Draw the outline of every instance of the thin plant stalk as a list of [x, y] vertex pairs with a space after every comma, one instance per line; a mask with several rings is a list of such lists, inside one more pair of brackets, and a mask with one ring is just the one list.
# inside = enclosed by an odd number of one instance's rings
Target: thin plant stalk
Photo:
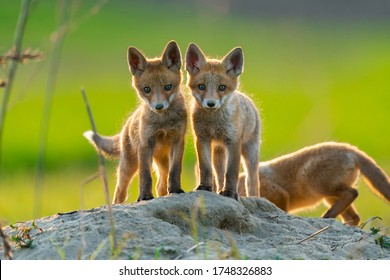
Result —
[[44, 175], [46, 151], [47, 147], [47, 142], [52, 105], [54, 96], [58, 73], [63, 44], [69, 23], [69, 11], [70, 1], [63, 0], [59, 2], [60, 8], [60, 13], [59, 26], [54, 36], [54, 44], [49, 69], [48, 79], [44, 99], [44, 103], [39, 145], [37, 167], [35, 190], [34, 209], [34, 216], [40, 216], [41, 212], [42, 198], [42, 194]]
[[[6, 84], [2, 98], [2, 101], [0, 109], [0, 165], [1, 163], [1, 151], [5, 119], [7, 110], [8, 102], [10, 97], [13, 81], [16, 73], [18, 61], [14, 60], [10, 60]], [[24, 32], [30, 9], [31, 0], [23, 0], [22, 3], [16, 28], [13, 42], [14, 54], [16, 57], [20, 56], [23, 36], [24, 36]]]
[[[104, 158], [102, 154], [99, 149], [98, 153], [99, 167], [99, 173], [103, 183], [104, 192], [107, 206], [109, 215], [110, 226], [112, 242], [112, 252], [116, 251], [117, 244], [116, 239], [115, 226], [113, 217], [112, 208], [111, 202], [109, 194], [109, 187], [106, 173], [105, 162]], [[97, 131], [94, 119], [90, 108], [85, 89], [81, 87], [81, 92], [86, 108], [90, 121], [92, 129], [94, 133], [97, 133]]]

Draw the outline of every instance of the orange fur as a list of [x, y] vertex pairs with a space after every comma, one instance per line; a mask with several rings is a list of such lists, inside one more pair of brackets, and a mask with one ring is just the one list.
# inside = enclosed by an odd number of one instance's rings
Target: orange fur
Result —
[[187, 120], [187, 114], [184, 99], [180, 90], [181, 78], [181, 56], [179, 48], [175, 41], [171, 41], [166, 47], [161, 58], [147, 59], [140, 51], [133, 47], [128, 48], [128, 61], [130, 71], [133, 75], [133, 86], [136, 90], [139, 98], [143, 101], [126, 122], [120, 134], [109, 137], [101, 136], [89, 131], [84, 134], [89, 141], [99, 150], [103, 151], [104, 155], [114, 157], [119, 157], [120, 161], [117, 171], [117, 182], [113, 200], [114, 204], [126, 202], [128, 185], [137, 170], [139, 174], [139, 193], [138, 201], [152, 199], [153, 197], [151, 185], [152, 185], [151, 169], [152, 162], [156, 165], [158, 174], [157, 193], [160, 197], [169, 193], [183, 193], [180, 183], [184, 148], [184, 142]]
[[[192, 121], [195, 138], [198, 163], [198, 168], [200, 175], [200, 184], [197, 189], [210, 191], [214, 189], [223, 195], [237, 199], [237, 187], [240, 165], [240, 159], [242, 155], [247, 173], [246, 179], [246, 194], [258, 196], [259, 181], [257, 173], [257, 169], [259, 158], [261, 124], [259, 114], [252, 101], [246, 96], [237, 90], [239, 82], [238, 78], [243, 69], [243, 56], [241, 48], [236, 48], [231, 51], [221, 60], [207, 59], [199, 48], [194, 44], [189, 44], [186, 55], [186, 69], [188, 73], [188, 80], [187, 84], [193, 96], [192, 109]], [[212, 173], [215, 174], [214, 183]]]
[[[284, 211], [293, 212], [301, 210], [308, 207], [312, 207], [323, 201], [329, 206], [329, 210], [322, 216], [326, 218], [334, 218], [339, 215], [346, 224], [357, 225], [360, 219], [353, 203], [358, 194], [355, 185], [361, 172], [371, 189], [378, 195], [390, 203], [390, 180], [370, 156], [348, 144], [326, 142], [304, 148], [295, 152], [259, 164], [259, 175], [261, 179], [260, 196], [265, 197]], [[243, 195], [245, 182], [241, 176], [239, 186], [239, 193]]]

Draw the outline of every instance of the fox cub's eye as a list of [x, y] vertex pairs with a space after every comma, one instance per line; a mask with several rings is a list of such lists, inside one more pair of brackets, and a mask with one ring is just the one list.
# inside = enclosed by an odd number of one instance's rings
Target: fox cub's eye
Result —
[[204, 89], [205, 91], [206, 87], [204, 84], [199, 84], [198, 87], [198, 89], [203, 91]]
[[143, 89], [145, 93], [150, 93], [151, 90], [150, 87], [144, 87]]
[[168, 84], [164, 86], [164, 88], [167, 92], [168, 91], [172, 89], [172, 84]]
[[226, 86], [224, 85], [220, 85], [219, 88], [220, 91], [224, 91], [226, 88]]

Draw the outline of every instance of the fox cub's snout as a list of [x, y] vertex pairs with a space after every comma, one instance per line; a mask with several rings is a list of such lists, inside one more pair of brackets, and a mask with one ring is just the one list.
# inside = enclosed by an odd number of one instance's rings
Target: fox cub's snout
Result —
[[149, 63], [144, 55], [134, 47], [129, 47], [128, 52], [128, 59], [129, 69], [133, 75], [133, 85], [142, 101], [146, 102], [151, 110], [155, 112], [162, 112], [168, 109], [174, 97], [180, 90], [181, 74], [180, 70], [181, 66], [181, 58], [179, 49], [173, 46], [174, 42], [167, 45], [167, 50], [163, 55], [161, 59], [161, 63], [153, 63], [156, 59], [149, 60]]
[[186, 56], [186, 68], [192, 78], [188, 85], [191, 89], [191, 91], [197, 102], [205, 109], [217, 110], [223, 105], [238, 86], [238, 77], [241, 73], [243, 68], [243, 56], [242, 49], [238, 47], [234, 49], [225, 56], [222, 61], [212, 60], [214, 59], [207, 60], [201, 50], [194, 44], [190, 44]]

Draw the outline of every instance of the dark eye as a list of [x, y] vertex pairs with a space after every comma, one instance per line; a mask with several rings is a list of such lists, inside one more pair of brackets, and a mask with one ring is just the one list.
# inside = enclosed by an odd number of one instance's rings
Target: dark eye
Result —
[[219, 88], [220, 91], [224, 91], [226, 88], [226, 86], [224, 85], [220, 85]]
[[172, 84], [168, 84], [164, 86], [164, 88], [167, 92], [168, 91], [172, 89]]
[[198, 87], [198, 89], [203, 91], [204, 89], [205, 91], [206, 87], [204, 84], [199, 84]]
[[150, 93], [151, 90], [150, 87], [144, 87], [143, 89], [145, 93]]

